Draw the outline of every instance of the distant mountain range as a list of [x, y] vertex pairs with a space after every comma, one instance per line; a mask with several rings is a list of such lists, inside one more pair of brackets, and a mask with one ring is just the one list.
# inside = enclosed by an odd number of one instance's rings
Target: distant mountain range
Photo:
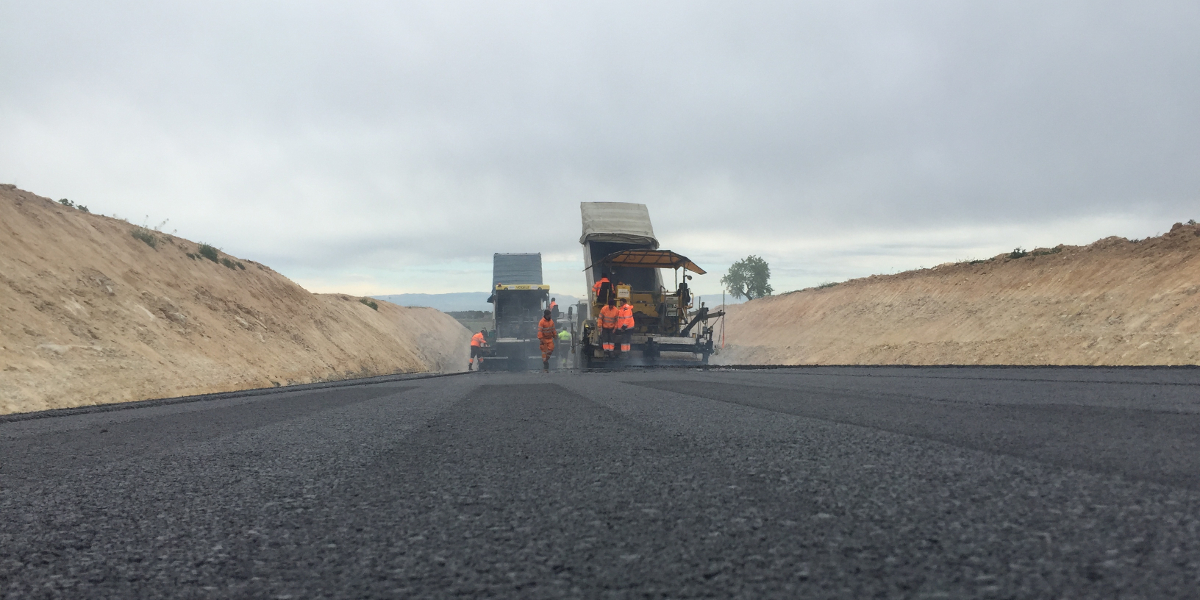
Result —
[[[492, 305], [487, 302], [490, 292], [463, 292], [459, 293], [431, 294], [414, 293], [372, 296], [374, 298], [402, 306], [409, 306], [430, 307], [444, 312], [463, 311], [492, 311]], [[579, 299], [569, 295], [553, 293], [564, 313], [567, 306], [575, 304]]]

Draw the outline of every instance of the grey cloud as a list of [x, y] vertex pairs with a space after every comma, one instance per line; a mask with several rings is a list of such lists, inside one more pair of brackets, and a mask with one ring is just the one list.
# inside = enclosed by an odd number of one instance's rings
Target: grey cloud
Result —
[[[649, 203], [661, 235], [697, 232], [807, 236], [868, 229], [1036, 223], [1106, 214], [1186, 215], [1200, 195], [1200, 70], [1200, 7], [1192, 3], [1045, 2], [471, 3], [47, 3], [0, 4], [0, 18], [12, 31], [0, 44], [0, 125], [22, 133], [0, 151], [0, 175], [43, 193], [98, 197], [124, 214], [163, 213], [191, 234], [251, 254], [331, 269], [382, 259], [427, 264], [484, 257], [538, 240], [546, 252], [575, 252], [579, 200], [629, 200]], [[721, 262], [772, 248], [722, 248]], [[802, 262], [805, 256], [781, 255], [777, 260]]]

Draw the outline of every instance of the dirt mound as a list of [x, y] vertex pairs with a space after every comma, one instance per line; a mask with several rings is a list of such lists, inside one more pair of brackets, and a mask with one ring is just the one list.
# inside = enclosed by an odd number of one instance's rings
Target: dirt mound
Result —
[[166, 397], [405, 372], [465, 370], [470, 333], [451, 317], [433, 309], [400, 307], [378, 300], [376, 310], [352, 296], [312, 294], [264, 265], [219, 253], [205, 258], [196, 242], [135, 227], [124, 221], [90, 214], [6, 185], [0, 187], [0, 413]]
[[1200, 226], [1176, 224], [1168, 234], [1139, 241], [1110, 236], [1087, 246], [1063, 246], [1035, 250], [1023, 256], [1003, 254], [989, 260], [947, 264], [929, 269], [853, 280], [827, 288], [804, 290], [729, 307], [726, 325], [726, 351], [715, 359], [726, 364], [931, 364], [1170, 365], [1200, 364]]

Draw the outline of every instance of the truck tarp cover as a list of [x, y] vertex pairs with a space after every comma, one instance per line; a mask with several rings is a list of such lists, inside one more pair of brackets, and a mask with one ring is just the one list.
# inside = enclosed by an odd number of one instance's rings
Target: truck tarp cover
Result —
[[580, 240], [581, 245], [588, 242], [618, 242], [639, 245], [648, 245], [656, 249], [660, 246], [653, 231], [647, 207], [643, 204], [606, 202], [581, 203], [583, 234]]
[[522, 254], [506, 254], [496, 253], [494, 256], [492, 289], [498, 284], [514, 285], [521, 284], [530, 284], [541, 285], [543, 281], [542, 276], [541, 257], [540, 253]]

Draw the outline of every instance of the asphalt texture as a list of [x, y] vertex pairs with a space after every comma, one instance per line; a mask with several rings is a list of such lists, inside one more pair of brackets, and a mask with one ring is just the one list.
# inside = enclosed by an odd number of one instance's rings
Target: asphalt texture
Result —
[[652, 370], [614, 373], [480, 373], [54, 415], [0, 422], [0, 597], [18, 598], [178, 597], [182, 598], [439, 597], [1184, 598], [1200, 596], [1200, 369], [799, 368], [753, 371]]

